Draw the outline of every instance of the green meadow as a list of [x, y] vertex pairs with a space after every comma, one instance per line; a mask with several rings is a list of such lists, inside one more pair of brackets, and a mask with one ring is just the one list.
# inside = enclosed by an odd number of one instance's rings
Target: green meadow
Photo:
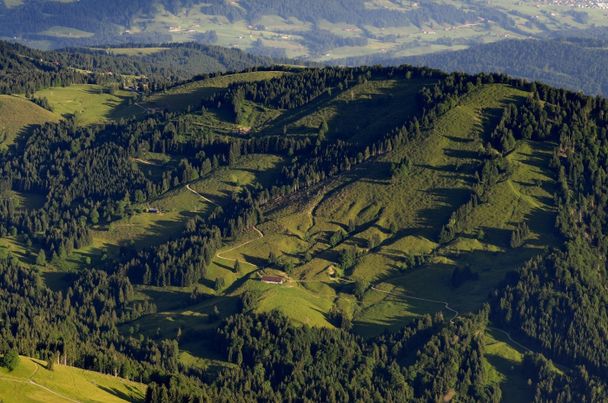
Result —
[[83, 402], [138, 402], [143, 401], [145, 394], [145, 385], [113, 376], [62, 365], [55, 365], [52, 371], [46, 369], [46, 362], [28, 357], [22, 356], [18, 367], [10, 373], [4, 368], [0, 368], [0, 399], [7, 403], [42, 402], [46, 403]]
[[35, 96], [41, 98], [47, 98], [55, 114], [59, 115], [65, 118], [73, 117], [79, 125], [85, 125], [97, 123], [101, 123], [122, 118], [127, 118], [135, 116], [140, 116], [144, 111], [136, 105], [128, 105], [128, 98], [135, 96], [128, 91], [116, 90], [110, 93], [103, 86], [82, 84], [84, 85], [73, 85], [65, 87], [53, 87], [35, 92]]

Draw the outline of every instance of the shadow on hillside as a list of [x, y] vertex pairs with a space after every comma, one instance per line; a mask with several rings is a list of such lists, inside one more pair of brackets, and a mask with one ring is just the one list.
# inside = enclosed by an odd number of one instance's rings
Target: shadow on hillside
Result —
[[264, 270], [262, 268], [258, 268], [254, 270], [239, 278], [235, 281], [228, 287], [224, 290], [225, 295], [226, 294], [230, 294], [234, 292], [240, 288], [242, 286], [249, 280], [253, 280], [257, 279], [258, 273], [262, 270]]
[[[304, 124], [295, 126], [297, 122], [323, 109], [332, 110], [335, 114], [327, 121], [329, 128], [328, 138], [333, 139], [350, 140], [362, 144], [366, 144], [385, 134], [396, 127], [403, 125], [416, 110], [417, 103], [416, 95], [421, 87], [430, 83], [424, 81], [411, 81], [407, 82], [401, 82], [392, 87], [374, 88], [375, 93], [364, 98], [352, 99], [338, 99], [339, 97], [349, 93], [352, 87], [341, 92], [335, 91], [332, 96], [324, 94], [305, 105], [285, 113], [271, 124], [264, 132], [264, 134], [281, 134], [285, 126], [289, 127], [289, 133], [300, 134], [317, 133], [318, 127], [309, 127]], [[366, 85], [374, 85], [373, 79]], [[382, 111], [381, 117], [377, 114]]]
[[22, 127], [16, 134], [14, 138], [13, 143], [8, 146], [13, 148], [17, 151], [23, 150], [27, 141], [34, 131], [44, 126], [45, 125], [33, 124], [29, 124]]
[[126, 393], [116, 388], [112, 388], [101, 385], [97, 385], [99, 389], [100, 389], [118, 398], [128, 402], [138, 401], [142, 401], [141, 397], [137, 399], [134, 399], [134, 396]]

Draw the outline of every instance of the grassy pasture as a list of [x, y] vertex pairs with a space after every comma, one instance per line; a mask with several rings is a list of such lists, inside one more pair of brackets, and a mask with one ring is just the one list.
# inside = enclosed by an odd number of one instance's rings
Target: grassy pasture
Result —
[[61, 118], [56, 114], [45, 109], [24, 98], [11, 95], [0, 95], [0, 148], [4, 148], [12, 144], [17, 136], [27, 133], [32, 127], [49, 122], [57, 122]]
[[22, 356], [19, 365], [14, 371], [10, 372], [3, 368], [0, 369], [0, 399], [6, 403], [39, 402], [63, 403], [68, 401], [93, 402], [134, 402], [143, 401], [145, 393], [145, 385], [112, 376], [61, 365], [56, 365], [53, 371], [46, 370], [46, 362]]
[[55, 113], [66, 118], [70, 116], [74, 116], [78, 124], [85, 125], [104, 122], [121, 118], [125, 118], [142, 115], [143, 110], [135, 105], [127, 105], [126, 103], [128, 98], [134, 95], [128, 91], [117, 90], [112, 94], [105, 93], [103, 87], [98, 85], [86, 85], [73, 85], [66, 87], [55, 87], [41, 90], [36, 92], [36, 97], [42, 97], [47, 98]]
[[135, 56], [146, 56], [162, 52], [170, 49], [166, 47], [136, 47], [134, 48], [117, 48], [97, 49], [100, 50], [105, 50], [110, 53], [114, 55]]
[[527, 383], [527, 379], [523, 372], [522, 363], [524, 350], [510, 341], [505, 334], [498, 330], [490, 328], [485, 331], [484, 338], [484, 344], [486, 372], [491, 381], [499, 383], [502, 391], [502, 398], [505, 403], [529, 401], [533, 399], [533, 389]]
[[[490, 290], [502, 279], [506, 271], [513, 269], [538, 252], [538, 246], [555, 242], [553, 235], [552, 179], [548, 166], [552, 146], [522, 141], [511, 156], [515, 172], [509, 180], [499, 184], [491, 193], [489, 202], [474, 210], [473, 230], [446, 246], [437, 244], [439, 230], [456, 208], [468, 200], [473, 182], [473, 174], [479, 165], [478, 153], [483, 146], [482, 135], [492, 128], [501, 108], [509, 102], [516, 102], [527, 94], [502, 85], [489, 85], [476, 92], [442, 117], [428, 136], [376, 161], [371, 161], [309, 192], [293, 205], [271, 211], [266, 222], [259, 227], [266, 236], [230, 252], [229, 257], [264, 267], [270, 250], [296, 266], [291, 277], [307, 281], [290, 287], [263, 289], [261, 310], [279, 309], [295, 319], [309, 317], [310, 324], [321, 313], [326, 313], [341, 300], [340, 292], [327, 273], [327, 267], [339, 264], [339, 252], [351, 247], [363, 254], [356, 267], [341, 275], [378, 284], [383, 289], [393, 289], [396, 295], [382, 295], [370, 289], [356, 310], [350, 302], [345, 309], [352, 311], [355, 329], [365, 335], [378, 334], [384, 327], [397, 328], [416, 315], [444, 310], [444, 316], [452, 316], [440, 303], [408, 299], [413, 296], [440, 301], [446, 300], [460, 311], [475, 310]], [[534, 237], [523, 247], [510, 251], [507, 239], [515, 225], [525, 219], [530, 224]], [[429, 265], [405, 272], [398, 269], [404, 256], [426, 254], [434, 251], [437, 255]], [[450, 282], [452, 269], [470, 265], [480, 278], [454, 289]], [[287, 304], [281, 294], [310, 290], [323, 300], [312, 307], [308, 304]], [[407, 156], [413, 163], [409, 173], [390, 179], [388, 165]], [[355, 231], [333, 249], [327, 242], [334, 231], [348, 232], [349, 222], [355, 223]], [[379, 244], [369, 251], [369, 241], [377, 238]], [[307, 263], [302, 258], [307, 251], [313, 259]], [[250, 281], [244, 283], [243, 288], [254, 287]]]
[[60, 38], [72, 38], [76, 39], [85, 38], [90, 38], [94, 36], [94, 33], [81, 30], [74, 28], [62, 26], [53, 26], [39, 33], [40, 35], [49, 36]]

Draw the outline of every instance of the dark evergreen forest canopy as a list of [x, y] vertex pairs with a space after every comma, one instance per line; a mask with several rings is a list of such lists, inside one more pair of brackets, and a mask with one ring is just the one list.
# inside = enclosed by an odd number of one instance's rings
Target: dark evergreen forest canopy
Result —
[[[119, 91], [127, 91], [124, 76], [147, 75], [130, 90], [139, 114], [87, 123], [65, 113], [54, 122], [29, 126], [0, 151], [0, 323], [0, 399], [32, 358], [49, 361], [38, 370], [42, 375], [69, 365], [144, 383], [146, 402], [261, 401], [573, 401], [588, 402], [608, 400], [608, 303], [606, 255], [608, 247], [608, 100], [496, 74], [445, 73], [422, 67], [251, 67], [269, 60], [219, 48], [196, 45], [171, 46], [163, 53], [129, 58], [95, 50], [37, 51], [10, 44], [1, 45], [2, 103], [17, 99], [51, 109], [66, 108], [57, 94], [76, 88], [93, 99], [104, 95], [93, 89], [121, 81]], [[192, 54], [200, 72], [190, 63], [176, 67], [175, 60]], [[212, 69], [233, 72], [209, 74]]]
[[[105, 84], [124, 81], [122, 76], [139, 77], [139, 81], [159, 90], [197, 75], [219, 72], [240, 71], [256, 66], [272, 64], [276, 62], [268, 58], [253, 56], [237, 50], [191, 43], [158, 45], [162, 50], [156, 53], [132, 57], [125, 55], [113, 55], [112, 48], [96, 49], [77, 48], [54, 51], [40, 51], [9, 42], [0, 41], [0, 93], [21, 93], [34, 91], [41, 88], [86, 83]], [[134, 48], [146, 49], [151, 46], [129, 45]]]

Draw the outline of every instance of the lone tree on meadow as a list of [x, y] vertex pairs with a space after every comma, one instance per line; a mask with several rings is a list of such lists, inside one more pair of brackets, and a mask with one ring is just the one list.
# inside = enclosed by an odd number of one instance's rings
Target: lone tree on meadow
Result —
[[19, 355], [16, 350], [11, 350], [6, 353], [2, 359], [2, 366], [6, 367], [9, 371], [13, 371], [18, 365], [20, 360]]
[[40, 266], [44, 266], [45, 265], [47, 261], [46, 258], [46, 254], [44, 250], [42, 249], [41, 249], [38, 254], [36, 258], [36, 265]]

